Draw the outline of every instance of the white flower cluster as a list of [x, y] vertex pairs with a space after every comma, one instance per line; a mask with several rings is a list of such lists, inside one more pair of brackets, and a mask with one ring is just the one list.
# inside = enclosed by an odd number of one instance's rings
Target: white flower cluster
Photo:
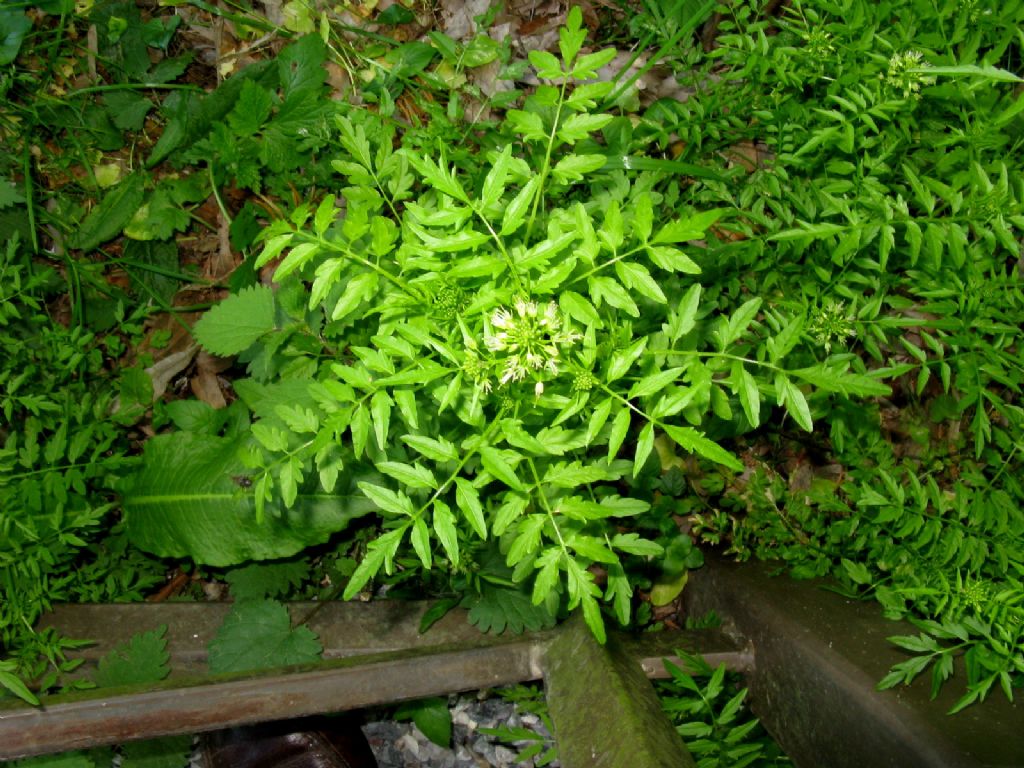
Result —
[[515, 302], [512, 310], [501, 308], [494, 310], [485, 323], [484, 344], [499, 362], [501, 385], [522, 381], [530, 374], [536, 375], [535, 392], [538, 396], [543, 392], [543, 381], [538, 377], [542, 374], [557, 375], [562, 348], [570, 346], [582, 337], [569, 326], [554, 301], [540, 307], [535, 301], [520, 299]]
[[919, 93], [921, 87], [931, 85], [936, 82], [935, 77], [912, 71], [930, 67], [928, 63], [923, 61], [923, 54], [919, 51], [910, 50], [902, 53], [894, 54], [889, 60], [888, 71], [884, 78], [885, 82], [890, 86], [902, 92], [904, 98], [920, 98]]

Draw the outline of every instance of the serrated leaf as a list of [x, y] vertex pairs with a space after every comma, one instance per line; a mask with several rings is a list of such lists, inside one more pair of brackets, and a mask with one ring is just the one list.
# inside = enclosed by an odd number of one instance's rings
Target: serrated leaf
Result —
[[360, 490], [383, 511], [402, 516], [413, 516], [415, 512], [412, 502], [406, 495], [369, 482], [362, 481], [357, 483]]
[[426, 523], [421, 516], [414, 520], [410, 540], [414, 550], [419, 558], [426, 571], [431, 569], [432, 560], [429, 539], [429, 532]]
[[506, 208], [502, 220], [500, 234], [506, 236], [514, 233], [523, 223], [539, 184], [539, 177], [534, 177], [529, 180], [515, 196]]
[[562, 555], [562, 550], [556, 546], [545, 550], [536, 558], [535, 566], [539, 569], [536, 574], [531, 599], [534, 605], [543, 604], [558, 582], [558, 578]]
[[752, 428], [757, 428], [760, 423], [760, 396], [755, 379], [744, 367], [740, 360], [733, 363], [731, 375], [731, 385], [738, 396], [745, 415]]
[[170, 655], [166, 648], [166, 625], [155, 630], [134, 635], [128, 642], [119, 644], [100, 660], [95, 677], [96, 685], [103, 687], [133, 685], [160, 682], [170, 673], [169, 661]]
[[566, 184], [582, 180], [586, 175], [603, 167], [607, 159], [604, 155], [596, 154], [589, 154], [583, 155], [569, 154], [559, 160], [551, 172], [556, 182]]
[[695, 429], [688, 427], [679, 427], [671, 425], [663, 425], [666, 433], [676, 444], [688, 451], [728, 467], [738, 472], [743, 470], [743, 464], [732, 454], [713, 441], [709, 439]]
[[253, 285], [227, 298], [212, 308], [199, 319], [193, 329], [196, 340], [208, 351], [218, 356], [229, 356], [241, 353], [275, 327], [275, 301], [272, 288], [262, 285]]
[[312, 663], [321, 659], [322, 647], [316, 635], [306, 626], [292, 627], [291, 618], [284, 604], [270, 600], [235, 602], [215, 637], [209, 644], [209, 669], [214, 673], [236, 672]]
[[478, 492], [468, 480], [460, 477], [455, 479], [456, 489], [456, 503], [474, 530], [481, 539], [487, 539], [487, 530], [483, 510]]
[[615, 271], [621, 282], [628, 288], [657, 303], [667, 303], [667, 299], [663, 291], [644, 266], [634, 263], [619, 260], [615, 265]]
[[777, 373], [775, 383], [778, 394], [778, 404], [784, 407], [802, 429], [809, 432], [813, 431], [813, 422], [808, 404], [804, 395], [787, 377]]
[[511, 165], [512, 145], [507, 145], [499, 154], [492, 167], [485, 178], [481, 193], [481, 201], [484, 206], [490, 206], [497, 202], [504, 193], [506, 182]]
[[305, 242], [293, 247], [275, 270], [274, 281], [279, 282], [288, 275], [302, 268], [320, 253], [321, 247], [318, 242]]
[[448, 558], [453, 565], [458, 565], [459, 559], [458, 539], [454, 516], [446, 503], [435, 499], [432, 519], [434, 531]]
[[644, 352], [649, 338], [644, 336], [634, 341], [627, 349], [614, 351], [605, 378], [606, 382], [610, 383], [620, 378], [629, 372], [635, 362]]
[[584, 325], [602, 329], [603, 323], [594, 305], [584, 297], [573, 291], [563, 291], [559, 296], [559, 305], [563, 312]]
[[654, 243], [679, 243], [703, 238], [707, 229], [715, 223], [723, 214], [724, 210], [709, 210], [684, 219], [678, 219], [670, 222], [660, 229], [651, 241]]
[[629, 409], [624, 407], [617, 413], [612, 425], [609, 435], [608, 458], [610, 460], [617, 454], [627, 434], [631, 421]]
[[613, 116], [608, 114], [599, 114], [582, 113], [571, 115], [561, 122], [557, 132], [558, 138], [569, 144], [574, 144], [578, 141], [588, 138], [590, 134], [606, 126], [611, 120]]
[[419, 464], [412, 465], [399, 462], [383, 461], [376, 464], [377, 469], [412, 488], [437, 489], [438, 485], [436, 478], [431, 470]]
[[253, 563], [237, 568], [232, 568], [224, 577], [229, 585], [231, 595], [236, 601], [280, 597], [287, 595], [305, 579], [309, 577], [310, 565], [304, 560]]
[[427, 458], [438, 462], [455, 461], [459, 459], [459, 452], [455, 445], [443, 437], [437, 439], [419, 435], [406, 434], [402, 436], [401, 440]]
[[481, 631], [501, 634], [507, 630], [518, 635], [525, 630], [536, 631], [554, 626], [557, 617], [548, 609], [546, 602], [534, 606], [530, 595], [520, 588], [505, 588], [485, 583], [482, 587], [480, 595], [469, 598], [464, 602], [464, 606], [469, 608], [468, 620]]
[[379, 390], [371, 397], [370, 409], [373, 421], [374, 433], [378, 448], [382, 451], [386, 449], [390, 423], [391, 408], [393, 401], [389, 395], [383, 390]]
[[662, 246], [648, 246], [646, 252], [654, 264], [666, 271], [697, 275], [702, 271], [699, 265], [677, 248]]
[[652, 423], [648, 422], [642, 429], [638, 438], [636, 448], [633, 465], [633, 478], [637, 477], [642, 470], [645, 463], [653, 448], [654, 442], [654, 428]]
[[524, 487], [522, 482], [517, 476], [513, 467], [502, 452], [490, 446], [486, 446], [480, 450], [481, 462], [484, 468], [504, 484], [519, 491]]

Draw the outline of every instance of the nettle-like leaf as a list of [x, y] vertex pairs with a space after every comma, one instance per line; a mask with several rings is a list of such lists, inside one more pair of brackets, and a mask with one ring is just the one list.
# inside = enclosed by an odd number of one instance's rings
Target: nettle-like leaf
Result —
[[272, 289], [262, 285], [254, 285], [230, 296], [216, 305], [203, 315], [193, 328], [196, 340], [208, 351], [221, 356], [235, 355], [245, 350], [275, 327], [275, 301]]
[[169, 654], [166, 649], [166, 625], [156, 630], [135, 635], [127, 642], [116, 647], [100, 660], [95, 677], [96, 684], [103, 687], [159, 682], [169, 674]]
[[238, 600], [284, 597], [309, 576], [310, 566], [306, 560], [291, 561], [267, 563], [253, 563], [229, 570], [224, 578], [229, 584], [232, 597]]
[[463, 600], [462, 606], [469, 609], [469, 620], [483, 632], [491, 632], [501, 635], [506, 629], [516, 634], [526, 631], [536, 631], [554, 626], [556, 617], [546, 602], [534, 603], [529, 592], [523, 589], [484, 584], [480, 594], [468, 597]]
[[305, 626], [293, 627], [287, 608], [281, 603], [269, 600], [239, 602], [234, 605], [214, 639], [209, 643], [209, 666], [212, 673], [238, 672], [313, 663], [321, 659], [322, 647], [317, 636]]

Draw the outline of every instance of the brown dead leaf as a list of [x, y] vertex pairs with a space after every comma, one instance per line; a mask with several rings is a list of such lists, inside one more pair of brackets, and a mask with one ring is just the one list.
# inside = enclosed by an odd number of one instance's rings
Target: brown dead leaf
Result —
[[196, 359], [195, 373], [190, 380], [190, 386], [193, 393], [197, 398], [216, 409], [226, 407], [227, 402], [223, 392], [218, 374], [229, 368], [233, 360], [226, 358], [220, 358], [201, 350]]

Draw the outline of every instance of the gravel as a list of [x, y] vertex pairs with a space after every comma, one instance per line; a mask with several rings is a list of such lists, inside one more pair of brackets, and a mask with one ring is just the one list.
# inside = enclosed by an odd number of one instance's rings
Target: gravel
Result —
[[[428, 740], [412, 723], [389, 721], [370, 722], [362, 727], [377, 760], [379, 768], [508, 768], [514, 766], [535, 766], [537, 758], [518, 763], [516, 759], [521, 750], [533, 743], [525, 741], [510, 745], [504, 744], [495, 737], [479, 732], [481, 728], [512, 727], [526, 728], [543, 736], [551, 744], [551, 736], [538, 716], [530, 713], [519, 713], [513, 703], [499, 698], [483, 698], [469, 694], [450, 697], [449, 706], [453, 723], [452, 748], [443, 748]], [[556, 768], [560, 765], [556, 760], [548, 764]]]

